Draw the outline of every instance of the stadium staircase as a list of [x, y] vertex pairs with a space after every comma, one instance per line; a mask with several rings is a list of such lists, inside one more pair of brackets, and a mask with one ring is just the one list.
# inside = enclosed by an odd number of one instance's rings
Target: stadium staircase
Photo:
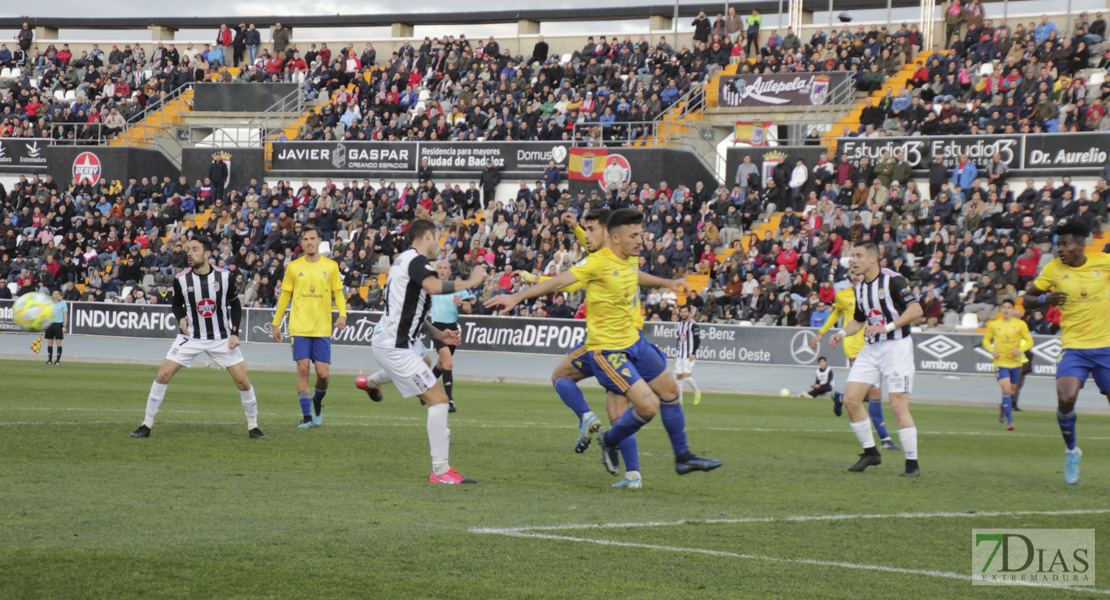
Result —
[[919, 66], [926, 64], [933, 52], [922, 52], [914, 59], [906, 63], [903, 69], [890, 78], [876, 91], [871, 94], [861, 102], [829, 130], [825, 134], [823, 143], [830, 151], [835, 152], [836, 148], [836, 141], [845, 126], [849, 127], [852, 131], [856, 131], [860, 126], [860, 118], [864, 109], [870, 106], [872, 102], [878, 102], [885, 94], [887, 89], [892, 90], [892, 95], [897, 96], [907, 87], [907, 83]]
[[180, 90], [171, 95], [158, 107], [152, 110], [147, 108], [141, 120], [131, 125], [117, 137], [109, 142], [109, 146], [147, 146], [152, 145], [156, 137], [166, 131], [167, 126], [181, 123], [186, 113], [192, 110], [193, 89], [189, 88]]

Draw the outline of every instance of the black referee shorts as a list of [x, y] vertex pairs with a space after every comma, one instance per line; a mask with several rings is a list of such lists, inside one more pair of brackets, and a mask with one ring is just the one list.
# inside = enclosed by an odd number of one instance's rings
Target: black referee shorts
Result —
[[53, 323], [45, 330], [44, 337], [48, 340], [56, 340], [60, 341], [64, 339], [64, 329], [62, 323]]
[[[436, 338], [433, 342], [434, 348], [437, 353], [443, 348], [449, 348], [451, 356], [455, 353], [456, 346], [443, 343], [443, 342]], [[459, 327], [457, 322], [451, 323], [447, 323], [433, 322], [433, 326], [442, 331], [445, 330], [451, 330], [458, 331]]]

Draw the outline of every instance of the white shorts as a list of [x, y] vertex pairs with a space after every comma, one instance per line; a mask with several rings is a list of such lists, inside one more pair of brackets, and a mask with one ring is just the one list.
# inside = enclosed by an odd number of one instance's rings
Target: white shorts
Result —
[[432, 373], [432, 367], [425, 362], [424, 357], [427, 351], [422, 344], [418, 344], [416, 348], [403, 348], [397, 349], [372, 347], [373, 356], [380, 367], [387, 372], [404, 399], [423, 394], [435, 386], [437, 379]]
[[675, 358], [674, 374], [683, 374], [687, 375], [691, 374], [695, 365], [696, 359], [682, 358]]
[[915, 371], [914, 346], [911, 338], [907, 337], [899, 340], [881, 341], [877, 343], [865, 345], [856, 358], [849, 372], [847, 381], [864, 383], [874, 386], [882, 385], [885, 378], [886, 392], [891, 393], [911, 393]]
[[244, 358], [239, 347], [229, 349], [229, 339], [215, 340], [202, 340], [190, 338], [179, 333], [165, 358], [179, 364], [184, 367], [189, 368], [197, 356], [203, 353], [207, 354], [211, 360], [220, 367], [225, 369], [237, 364], [244, 362]]

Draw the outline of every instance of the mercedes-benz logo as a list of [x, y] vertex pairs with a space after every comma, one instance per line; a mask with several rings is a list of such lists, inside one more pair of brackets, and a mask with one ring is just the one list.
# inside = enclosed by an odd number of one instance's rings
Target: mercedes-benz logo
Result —
[[790, 347], [792, 356], [795, 361], [800, 364], [809, 364], [816, 360], [818, 356], [817, 350], [811, 347], [811, 343], [816, 336], [812, 331], [804, 330], [795, 334], [791, 341]]

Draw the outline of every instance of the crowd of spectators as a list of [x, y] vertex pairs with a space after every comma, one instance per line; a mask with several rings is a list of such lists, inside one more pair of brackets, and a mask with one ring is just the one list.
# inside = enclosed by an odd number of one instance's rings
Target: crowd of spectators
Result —
[[[10, 190], [0, 189], [0, 281], [16, 284], [17, 292], [61, 287], [66, 298], [141, 303], [166, 303], [172, 274], [186, 263], [182, 243], [198, 229], [218, 240], [218, 262], [232, 271], [246, 306], [273, 307], [286, 264], [297, 254], [299, 228], [316, 223], [340, 267], [354, 308], [380, 308], [378, 276], [405, 245], [405, 230], [413, 218], [429, 218], [442, 228], [451, 269], [464, 279], [480, 260], [492, 266], [481, 297], [525, 285], [514, 272], [559, 273], [582, 257], [570, 217], [580, 218], [593, 207], [633, 207], [645, 212], [647, 238], [640, 268], [663, 277], [707, 275], [709, 287], [686, 298], [704, 321], [741, 320], [769, 325], [818, 326], [828, 318], [833, 297], [848, 275], [844, 259], [851, 244], [868, 238], [879, 244], [882, 265], [904, 274], [924, 301], [922, 326], [955, 325], [971, 314], [982, 324], [999, 302], [1018, 295], [1053, 251], [1052, 226], [1075, 219], [1094, 232], [1107, 221], [1107, 171], [1093, 191], [1078, 190], [1069, 179], [1014, 182], [1001, 156], [977, 165], [964, 156], [951, 165], [940, 157], [918, 178], [903, 155], [885, 153], [875, 162], [823, 155], [811, 164], [792, 158], [777, 165], [766, 183], [757, 156], [746, 156], [730, 185], [634, 182], [622, 189], [568, 188], [555, 167], [520, 187], [510, 200], [495, 202], [496, 177], [442, 185], [423, 167], [416, 182], [267, 183], [260, 177], [244, 188], [224, 190], [208, 181], [132, 179], [128, 182], [58, 184], [48, 178], [24, 178]], [[301, 129], [304, 139], [566, 139], [578, 123], [600, 122], [596, 137], [615, 139], [733, 60], [752, 72], [851, 70], [861, 83], [868, 72], [898, 70], [921, 44], [915, 27], [819, 31], [804, 45], [791, 30], [762, 38], [758, 11], [742, 19], [731, 8], [728, 16], [695, 18], [693, 48], [646, 40], [593, 40], [564, 63], [539, 39], [530, 57], [512, 56], [492, 38], [472, 43], [463, 36], [408, 43], [380, 62], [374, 49], [310, 47], [303, 57], [285, 29], [277, 28], [272, 47], [262, 48], [254, 25], [221, 29], [214, 43], [202, 49], [157, 45], [149, 58], [139, 44], [103, 55], [98, 48], [76, 59], [64, 48], [29, 53], [31, 38], [21, 31], [12, 60], [24, 71], [6, 87], [0, 136], [49, 135], [60, 122], [133, 116], [135, 110], [223, 65], [241, 66], [237, 80], [298, 80], [309, 95], [327, 92], [333, 101]], [[1103, 128], [1103, 98], [1088, 99], [1086, 83], [1076, 83], [1087, 61], [1063, 56], [1061, 48], [1100, 43], [1105, 26], [1101, 13], [1056, 48], [1057, 30], [1048, 22], [1010, 32], [1004, 21], [968, 20], [952, 30], [952, 47], [929, 58], [904, 94], [888, 96], [864, 111], [860, 134], [1028, 132]], [[572, 317], [583, 299], [579, 293], [552, 296], [518, 308], [518, 314]], [[678, 299], [667, 290], [643, 290], [648, 319], [672, 320]], [[1027, 315], [1036, 333], [1052, 331], [1059, 317], [1051, 311]], [[73, 105], [53, 101], [52, 90], [68, 81], [81, 92]], [[938, 77], [961, 82], [960, 90], [932, 87]], [[1070, 118], [1069, 102], [1082, 109], [1083, 118]], [[783, 213], [774, 229], [763, 224], [778, 211]], [[27, 71], [40, 78], [38, 90], [30, 86]], [[963, 11], [983, 16], [977, 1]], [[1045, 101], [1062, 117], [1053, 123]]]
[[[409, 183], [329, 180], [318, 186], [281, 180], [270, 186], [258, 178], [242, 189], [217, 190], [205, 180], [191, 185], [184, 178], [60, 186], [48, 177], [23, 178], [8, 193], [0, 189], [0, 281], [16, 284], [16, 293], [61, 287], [68, 298], [143, 303], [165, 303], [173, 273], [185, 265], [183, 242], [199, 230], [217, 240], [217, 262], [230, 270], [246, 306], [271, 307], [279, 294], [284, 266], [297, 255], [300, 226], [314, 222], [341, 268], [352, 306], [373, 309], [382, 306], [378, 276], [406, 246], [405, 232], [412, 219], [429, 218], [439, 226], [446, 242], [443, 257], [463, 279], [478, 261], [490, 264], [490, 278], [478, 293], [482, 298], [524, 285], [520, 271], [552, 275], [567, 269], [584, 255], [573, 234], [573, 224], [593, 207], [633, 207], [646, 213], [645, 242], [640, 269], [665, 278], [705, 275], [709, 285], [686, 298], [703, 321], [747, 321], [764, 325], [819, 326], [828, 318], [835, 293], [849, 278], [845, 259], [852, 244], [869, 238], [879, 245], [881, 265], [904, 275], [924, 302], [923, 326], [960, 325], [967, 314], [984, 323], [1002, 300], [1018, 296], [1053, 250], [1053, 225], [1075, 220], [1094, 232], [1106, 221], [1108, 192], [1104, 178], [1092, 192], [1077, 190], [1069, 178], [1011, 182], [1005, 172], [978, 171], [965, 157], [952, 168], [937, 160], [926, 181], [916, 181], [901, 156], [885, 156], [874, 166], [822, 159], [811, 168], [800, 161], [774, 168], [772, 178], [763, 186], [760, 165], [747, 156], [733, 187], [635, 182], [620, 190], [573, 189], [537, 182], [521, 184], [514, 197], [495, 201], [474, 182], [441, 185], [432, 179]], [[517, 315], [573, 316], [582, 302], [581, 292], [552, 296], [517, 308]], [[644, 290], [644, 305], [649, 320], [673, 320], [678, 299], [668, 290]], [[1059, 314], [1031, 314], [1035, 331], [1052, 331]], [[782, 210], [776, 227], [766, 226], [768, 216]], [[209, 208], [212, 216], [188, 225]], [[370, 287], [365, 299], [358, 290]]]
[[[1103, 78], [1110, 56], [1103, 45], [1107, 23], [1100, 11], [1092, 21], [1086, 11], [1080, 14], [1071, 28], [1060, 29], [1045, 15], [1038, 21], [1011, 27], [1005, 18], [996, 20], [985, 18], [983, 5], [977, 0], [962, 6], [959, 0], [952, 0], [943, 7], [948, 42], [944, 50], [936, 49], [912, 74], [905, 89], [896, 94], [890, 89], [863, 110], [858, 131], [845, 127], [844, 136], [913, 135], [976, 135], [1014, 133], [1043, 133], [1110, 130], [1107, 104], [1110, 100], [1110, 82], [1088, 82], [1088, 73], [1099, 72]], [[889, 40], [878, 46], [878, 59], [863, 64], [864, 75], [857, 82], [859, 89], [872, 93], [883, 85], [883, 75], [892, 75], [911, 58]], [[895, 38], [907, 30], [904, 25]], [[885, 60], [892, 54], [897, 60]]]

